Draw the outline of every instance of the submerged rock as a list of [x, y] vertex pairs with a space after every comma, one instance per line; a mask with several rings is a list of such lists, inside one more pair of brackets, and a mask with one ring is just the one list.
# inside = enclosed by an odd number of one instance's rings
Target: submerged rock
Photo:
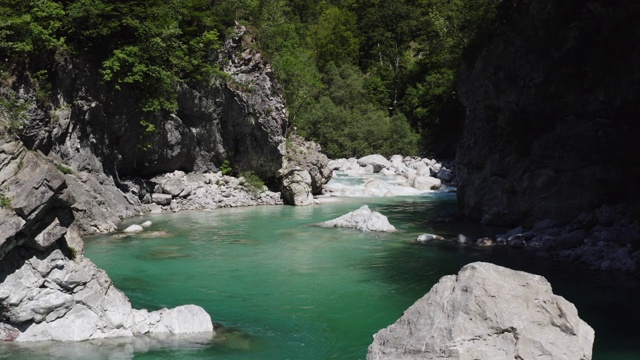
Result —
[[320, 226], [329, 227], [335, 227], [354, 228], [361, 231], [390, 232], [396, 231], [395, 227], [391, 225], [386, 217], [378, 212], [371, 211], [368, 206], [366, 205], [352, 212], [350, 212], [336, 219], [320, 223]]
[[591, 359], [594, 336], [594, 330], [579, 317], [575, 306], [563, 298], [553, 294], [550, 284], [543, 277], [502, 267], [487, 263], [477, 262], [464, 266], [457, 275], [444, 276], [426, 295], [411, 306], [396, 323], [376, 333], [367, 355], [367, 360], [391, 359]]
[[444, 237], [438, 235], [430, 234], [420, 234], [416, 239], [417, 242], [423, 244], [429, 243], [435, 241], [441, 241], [445, 240]]

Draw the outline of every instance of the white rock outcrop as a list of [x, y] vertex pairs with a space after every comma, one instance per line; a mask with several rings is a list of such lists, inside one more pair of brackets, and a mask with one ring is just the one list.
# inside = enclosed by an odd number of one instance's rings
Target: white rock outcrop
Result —
[[313, 205], [313, 198], [311, 186], [312, 179], [309, 172], [299, 167], [295, 167], [287, 172], [283, 177], [282, 194], [283, 199], [286, 203], [298, 206]]
[[[162, 309], [151, 312], [133, 309], [127, 297], [113, 285], [106, 273], [98, 268], [88, 259], [81, 257], [75, 261], [68, 259], [61, 250], [56, 249], [49, 252], [47, 256], [33, 257], [30, 250], [21, 250], [21, 257], [5, 258], [0, 264], [0, 273], [5, 279], [0, 285], [0, 299], [5, 307], [3, 314], [5, 323], [1, 325], [2, 335], [1, 340], [24, 342], [39, 341], [77, 341], [139, 335], [168, 334], [184, 334], [201, 333], [213, 338], [215, 333], [211, 319], [204, 309], [195, 305], [180, 306], [172, 309]], [[11, 324], [22, 324], [16, 328]]]
[[135, 225], [131, 225], [123, 230], [124, 233], [135, 233], [140, 232], [144, 230], [142, 226], [141, 225], [133, 224]]
[[388, 232], [396, 231], [395, 227], [391, 225], [386, 217], [378, 212], [371, 211], [368, 206], [366, 204], [360, 208], [335, 219], [318, 224], [324, 227], [333, 227], [354, 228], [361, 231]]
[[575, 306], [563, 298], [553, 294], [550, 284], [544, 277], [509, 269], [488, 263], [477, 262], [464, 266], [457, 275], [444, 276], [425, 296], [412, 305], [396, 323], [376, 333], [367, 355], [367, 360], [394, 359], [458, 359], [462, 360], [483, 359], [543, 359], [547, 360], [564, 359], [586, 360], [591, 359], [595, 331], [579, 317]]

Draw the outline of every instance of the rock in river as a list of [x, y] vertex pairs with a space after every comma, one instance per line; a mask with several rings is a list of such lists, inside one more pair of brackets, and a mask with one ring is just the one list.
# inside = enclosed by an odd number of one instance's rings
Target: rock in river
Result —
[[591, 359], [594, 336], [594, 330], [579, 318], [575, 306], [563, 298], [553, 294], [550, 284], [543, 277], [502, 267], [487, 263], [477, 262], [464, 266], [457, 275], [444, 276], [426, 295], [411, 306], [396, 323], [376, 333], [367, 355], [367, 360], [388, 359], [518, 359]]
[[321, 223], [320, 226], [329, 227], [339, 227], [354, 228], [361, 231], [391, 232], [396, 230], [394, 226], [390, 224], [387, 218], [378, 212], [371, 211], [368, 206], [366, 204], [360, 208], [335, 219]]

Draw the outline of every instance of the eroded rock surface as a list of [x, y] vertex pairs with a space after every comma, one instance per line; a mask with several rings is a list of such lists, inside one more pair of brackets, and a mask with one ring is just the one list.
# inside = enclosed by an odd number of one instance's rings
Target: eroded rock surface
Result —
[[426, 295], [411, 306], [396, 323], [376, 333], [367, 355], [367, 360], [398, 359], [458, 359], [462, 360], [483, 359], [568, 359], [591, 360], [594, 337], [594, 330], [579, 318], [575, 306], [563, 298], [553, 294], [550, 284], [543, 277], [509, 269], [488, 263], [477, 262], [464, 266], [458, 274], [443, 277]]
[[300, 167], [294, 167], [286, 172], [283, 177], [282, 196], [285, 203], [298, 206], [313, 205], [313, 198], [311, 184], [312, 178], [308, 171], [303, 169]]
[[295, 134], [289, 134], [287, 141], [287, 149], [285, 159], [284, 171], [285, 175], [289, 170], [297, 167], [308, 172], [310, 176], [310, 187], [312, 195], [317, 195], [322, 193], [323, 187], [331, 178], [333, 174], [332, 170], [329, 166], [329, 161], [326, 155], [322, 153], [320, 145], [314, 142], [305, 140], [301, 137]]
[[0, 341], [43, 341], [48, 340], [71, 341], [160, 333], [179, 334], [200, 332], [214, 334], [212, 322], [208, 314], [201, 308], [194, 305], [156, 311], [134, 310], [126, 296], [114, 286], [108, 276], [83, 255], [83, 244], [75, 221], [76, 197], [77, 184], [66, 180], [77, 178], [71, 174], [64, 175], [53, 161], [36, 152], [28, 151], [18, 142], [3, 142], [0, 150], [0, 182], [2, 205], [0, 209], [0, 227], [2, 234], [0, 245]]

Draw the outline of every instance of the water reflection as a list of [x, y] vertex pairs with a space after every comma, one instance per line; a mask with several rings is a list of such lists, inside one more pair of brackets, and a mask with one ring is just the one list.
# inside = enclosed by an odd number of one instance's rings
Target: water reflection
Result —
[[[44, 342], [26, 343], [22, 342], [0, 343], [0, 359], [25, 360], [41, 359], [62, 360], [73, 359], [96, 360], [121, 360], [132, 359], [138, 354], [161, 350], [199, 351], [213, 346], [213, 333], [198, 333], [200, 334], [140, 336], [128, 338], [103, 339], [79, 342]], [[218, 343], [225, 345], [224, 341]]]

